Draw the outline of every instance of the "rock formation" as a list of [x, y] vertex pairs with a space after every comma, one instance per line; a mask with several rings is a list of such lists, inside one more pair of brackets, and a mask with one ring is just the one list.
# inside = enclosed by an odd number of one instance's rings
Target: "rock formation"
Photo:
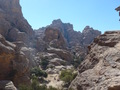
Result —
[[75, 80], [72, 82], [69, 88], [73, 88], [73, 90], [119, 90], [120, 88], [120, 72], [119, 74], [120, 64], [119, 62], [120, 58], [120, 31], [108, 31], [101, 35], [99, 37], [95, 38], [94, 42], [88, 47], [89, 49], [88, 55], [87, 55], [85, 60], [83, 61], [79, 67], [79, 73]]
[[29, 69], [29, 62], [27, 58], [24, 53], [20, 50], [19, 51], [19, 47], [18, 47], [14, 44], [10, 42], [5, 40], [5, 39], [1, 34], [0, 36], [0, 80], [12, 80], [16, 85], [20, 83], [26, 83], [24, 82], [28, 83], [29, 82], [29, 78], [27, 74]]
[[45, 37], [42, 39], [46, 42], [50, 44], [49, 45], [55, 48], [65, 48], [66, 47], [66, 43], [63, 36], [62, 36], [61, 32], [57, 29], [48, 27], [47, 29], [46, 27], [45, 33]]
[[14, 84], [17, 85], [24, 83], [30, 83], [29, 74], [28, 76], [29, 70], [29, 68], [32, 63], [33, 66], [32, 59], [30, 53], [32, 54], [29, 47], [30, 46], [32, 45], [30, 41], [31, 40], [33, 39], [34, 35], [34, 33], [31, 27], [28, 23], [24, 18], [22, 14], [20, 5], [19, 4], [19, 0], [0, 0], [0, 80], [9, 80], [13, 81]]
[[17, 90], [17, 89], [14, 85], [12, 81], [0, 81], [0, 90]]
[[33, 31], [31, 27], [28, 23], [24, 18], [22, 14], [20, 5], [19, 4], [19, 0], [0, 0], [0, 34], [1, 34], [9, 41], [15, 42], [16, 41], [20, 41], [27, 42], [28, 44], [30, 37], [31, 39], [34, 34]]
[[[22, 14], [20, 5], [19, 4], [19, 0], [0, 0], [0, 79], [1, 83], [5, 84], [7, 83], [11, 85], [14, 89], [12, 90], [15, 90], [14, 86], [18, 86], [20, 84], [29, 84], [30, 82], [29, 72], [31, 67], [35, 66], [39, 66], [40, 68], [40, 63], [42, 62], [42, 58], [40, 57], [47, 57], [49, 62], [47, 68], [46, 72], [47, 71], [51, 72], [53, 70], [57, 70], [52, 73], [58, 73], [59, 75], [59, 71], [63, 69], [60, 68], [71, 68], [74, 66], [68, 66], [66, 65], [70, 65], [74, 58], [73, 58], [75, 51], [77, 56], [80, 56], [78, 55], [84, 56], [86, 52], [86, 47], [92, 42], [94, 38], [101, 34], [100, 33], [100, 32], [91, 28], [87, 26], [83, 31], [82, 33], [73, 30], [73, 25], [69, 23], [62, 23], [61, 19], [55, 20], [52, 23], [52, 24], [47, 27], [41, 28], [41, 30], [37, 30], [34, 32], [31, 27], [28, 23], [24, 18]], [[100, 41], [98, 42], [102, 45], [104, 45], [104, 42]], [[106, 46], [107, 45], [111, 42], [106, 42]], [[115, 42], [111, 45], [111, 47], [113, 46]], [[5, 82], [2, 82], [2, 81], [6, 81]], [[52, 67], [52, 68], [49, 67], [53, 66]], [[1, 90], [1, 85], [0, 88]]]
[[[58, 43], [59, 44], [58, 45], [62, 46], [60, 45], [63, 44], [63, 43], [65, 40], [66, 45], [67, 45], [66, 47], [70, 49], [71, 49], [72, 52], [76, 52], [76, 53], [81, 55], [79, 56], [85, 56], [86, 52], [86, 47], [93, 41], [95, 37], [99, 36], [101, 33], [100, 31], [96, 30], [95, 30], [92, 28], [88, 26], [85, 27], [82, 33], [80, 31], [78, 32], [73, 29], [73, 25], [69, 23], [64, 23], [59, 19], [57, 20], [53, 20], [52, 24], [47, 26], [47, 27], [44, 27], [37, 30], [35, 30], [35, 36], [40, 38], [44, 38], [45, 34], [49, 34], [45, 36], [47, 36], [46, 40], [44, 41], [48, 41], [47, 39], [50, 39], [51, 37], [48, 37], [49, 36], [50, 36], [50, 32], [53, 31], [52, 32], [54, 31], [55, 33], [55, 29], [57, 33], [58, 32], [57, 30], [59, 30], [61, 32], [64, 39], [64, 41], [63, 40], [63, 38], [60, 42], [62, 41], [62, 43], [60, 44], [61, 43], [59, 43], [55, 40], [52, 42], [52, 45], [54, 45]], [[48, 27], [52, 27], [50, 28], [53, 30], [50, 31], [49, 29], [48, 31]], [[52, 35], [52, 37], [54, 36], [55, 36], [55, 38], [56, 40], [56, 37], [55, 35]]]

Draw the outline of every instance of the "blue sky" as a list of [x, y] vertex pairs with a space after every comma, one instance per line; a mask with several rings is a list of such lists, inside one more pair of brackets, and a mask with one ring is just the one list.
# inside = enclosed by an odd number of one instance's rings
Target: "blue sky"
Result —
[[116, 10], [114, 9], [120, 5], [120, 0], [20, 0], [21, 8], [22, 6], [22, 11], [24, 16], [32, 27], [33, 29], [37, 29], [44, 26], [51, 24], [51, 22], [55, 19], [60, 19], [65, 23], [69, 23], [73, 24], [74, 28], [74, 30], [78, 31], [82, 31], [86, 25], [88, 25], [103, 32], [109, 30], [120, 30], [120, 24], [119, 17], [120, 19], [118, 12], [114, 11]]

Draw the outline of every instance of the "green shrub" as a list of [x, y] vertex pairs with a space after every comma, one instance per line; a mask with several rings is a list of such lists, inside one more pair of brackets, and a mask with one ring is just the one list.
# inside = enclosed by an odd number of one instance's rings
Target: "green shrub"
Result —
[[20, 85], [19, 84], [18, 90], [34, 90], [30, 87], [32, 86]]
[[48, 64], [49, 64], [48, 58], [41, 58], [41, 63], [40, 64], [42, 68], [42, 69], [46, 69]]
[[30, 73], [31, 73], [31, 76], [41, 77], [45, 77], [46, 78], [47, 77], [47, 73], [42, 70], [38, 67], [36, 67], [32, 69]]
[[58, 89], [51, 86], [46, 90], [58, 90]]
[[39, 85], [39, 82], [37, 80], [33, 80], [31, 85], [30, 86], [22, 85], [19, 86], [18, 90], [59, 90], [55, 88], [51, 86], [50, 86], [48, 89], [46, 85]]
[[71, 70], [65, 70], [61, 71], [61, 72], [60, 76], [59, 76], [61, 80], [68, 84], [70, 84], [71, 83], [74, 78], [75, 80], [75, 78], [77, 74], [78, 73], [73, 73], [73, 71]]

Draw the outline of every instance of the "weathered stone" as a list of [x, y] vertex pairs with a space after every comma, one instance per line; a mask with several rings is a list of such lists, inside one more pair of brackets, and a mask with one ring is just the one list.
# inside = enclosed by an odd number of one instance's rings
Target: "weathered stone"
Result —
[[17, 40], [23, 41], [27, 43], [29, 43], [29, 39], [32, 38], [33, 38], [34, 33], [31, 27], [28, 23], [24, 18], [22, 14], [20, 5], [19, 4], [19, 0], [0, 0], [0, 11], [1, 9], [0, 14], [0, 34], [2, 34], [7, 40], [12, 41], [19, 41]]
[[[20, 84], [21, 83], [27, 83], [31, 82], [29, 80], [29, 78], [27, 74], [29, 69], [29, 62], [27, 58], [23, 52], [19, 51], [19, 47], [18, 49], [17, 46], [5, 40], [5, 38], [0, 35], [0, 80], [12, 80], [15, 84], [16, 85]], [[26, 79], [23, 77], [27, 76], [27, 78]]]
[[[75, 90], [119, 90], [120, 82], [120, 72], [119, 74], [120, 64], [119, 62], [120, 58], [120, 41], [119, 43], [120, 35], [120, 31], [109, 31], [111, 32], [106, 32], [106, 33], [96, 38], [93, 43], [89, 46], [89, 50], [88, 54], [86, 58], [81, 64], [79, 67], [79, 73], [75, 80], [71, 83], [70, 88], [73, 88]], [[117, 42], [115, 43], [113, 45], [113, 42]], [[102, 45], [101, 43], [102, 41]]]
[[0, 81], [0, 90], [17, 90], [17, 89], [14, 85], [12, 81]]
[[49, 48], [46, 50], [50, 53], [54, 53], [57, 54], [60, 58], [68, 62], [69, 64], [73, 59], [73, 57], [71, 53], [66, 50], [59, 49], [53, 48]]
[[[86, 54], [87, 53], [87, 47], [92, 42], [92, 43], [95, 37], [99, 36], [101, 34], [101, 32], [97, 30], [94, 30], [94, 29], [88, 26], [85, 27], [82, 33], [80, 31], [78, 32], [77, 31], [74, 31], [73, 26], [72, 24], [69, 23], [64, 23], [59, 19], [58, 20], [53, 20], [52, 24], [46, 27], [44, 27], [37, 30], [35, 30], [36, 37], [40, 37], [43, 38], [46, 32], [46, 30], [48, 27], [55, 28], [51, 33], [53, 33], [53, 31], [54, 31], [54, 35], [53, 34], [51, 34], [51, 36], [50, 36], [50, 31], [47, 30], [48, 33], [46, 35], [48, 40], [49, 39], [47, 42], [49, 41], [50, 42], [50, 46], [52, 46], [52, 47], [58, 47], [58, 46], [61, 46], [60, 40], [58, 40], [58, 38], [56, 38], [57, 36], [55, 36], [55, 32], [59, 32], [57, 30], [59, 30], [62, 33], [62, 35], [66, 43], [66, 47], [71, 49], [71, 51], [75, 51], [76, 53], [79, 54], [79, 56], [81, 56], [84, 57]], [[79, 51], [78, 50], [75, 50], [79, 48]], [[56, 31], [54, 31], [56, 29]], [[58, 35], [57, 33], [56, 35]], [[46, 41], [46, 40], [45, 40]], [[51, 41], [51, 42], [50, 41]], [[78, 51], [78, 52], [77, 51]]]
[[49, 27], [45, 30], [45, 34], [44, 41], [49, 43], [50, 45], [51, 46], [55, 48], [65, 48], [66, 46], [66, 44], [64, 38], [59, 30], [54, 28]]

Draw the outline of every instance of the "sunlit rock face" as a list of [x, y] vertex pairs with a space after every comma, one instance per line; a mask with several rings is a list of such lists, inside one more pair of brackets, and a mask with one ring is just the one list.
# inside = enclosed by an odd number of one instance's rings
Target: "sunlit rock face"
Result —
[[100, 37], [95, 38], [94, 42], [88, 47], [89, 50], [85, 60], [83, 61], [79, 67], [79, 73], [75, 80], [71, 83], [70, 88], [73, 88], [73, 90], [119, 90], [120, 88], [120, 60], [120, 31], [107, 31], [109, 32], [105, 32], [105, 34], [98, 36]]
[[1, 34], [8, 40], [14, 42], [14, 41], [18, 41], [29, 42], [29, 38], [32, 38], [34, 34], [32, 29], [30, 25], [28, 23], [24, 18], [21, 11], [21, 6], [19, 4], [19, 0], [0, 0], [0, 34]]

